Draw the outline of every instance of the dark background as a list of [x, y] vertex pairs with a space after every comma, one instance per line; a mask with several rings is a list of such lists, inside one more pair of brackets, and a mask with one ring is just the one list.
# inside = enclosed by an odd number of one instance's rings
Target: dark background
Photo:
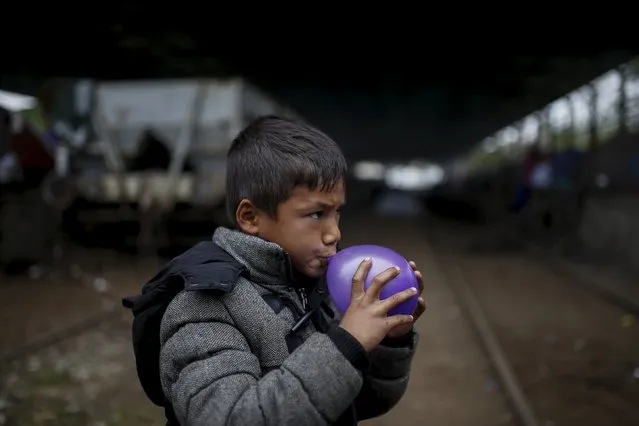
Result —
[[[231, 12], [226, 5], [184, 2], [159, 5], [120, 1], [82, 6], [63, 3], [37, 5], [37, 17], [28, 5], [6, 5], [4, 15], [19, 17], [3, 22], [2, 31], [5, 44], [2, 75], [25, 73], [46, 76], [86, 76], [109, 79], [169, 78], [203, 76], [244, 76], [333, 136], [343, 147], [349, 159], [380, 158], [403, 160], [413, 158], [440, 160], [465, 152], [485, 137], [639, 53], [639, 46], [620, 45], [620, 25], [614, 27], [617, 44], [607, 46], [605, 32], [573, 20], [553, 22], [524, 14], [519, 21], [486, 13], [469, 22], [443, 12], [404, 10], [400, 12], [383, 9], [385, 19], [368, 17], [358, 8], [353, 16], [331, 15], [311, 4], [307, 12], [286, 9], [261, 11], [247, 4]], [[464, 5], [466, 18], [472, 18], [475, 12]]]

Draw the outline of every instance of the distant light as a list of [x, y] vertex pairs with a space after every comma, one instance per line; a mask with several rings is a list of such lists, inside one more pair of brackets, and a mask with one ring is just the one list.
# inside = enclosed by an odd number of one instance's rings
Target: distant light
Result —
[[390, 168], [387, 172], [385, 178], [386, 184], [391, 188], [405, 190], [424, 190], [432, 187], [443, 181], [445, 175], [444, 171], [441, 167], [433, 165], [429, 165], [424, 167], [410, 166], [395, 166]]
[[381, 163], [368, 161], [361, 161], [363, 162], [356, 163], [353, 169], [353, 174], [356, 179], [363, 180], [383, 180], [386, 170], [385, 166]]

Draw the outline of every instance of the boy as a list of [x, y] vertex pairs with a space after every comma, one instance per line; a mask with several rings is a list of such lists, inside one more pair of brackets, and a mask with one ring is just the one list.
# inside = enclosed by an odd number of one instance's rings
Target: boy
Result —
[[385, 413], [398, 402], [406, 388], [411, 360], [417, 339], [411, 324], [426, 309], [422, 298], [414, 316], [386, 316], [388, 311], [422, 289], [411, 289], [383, 301], [378, 300], [381, 287], [398, 273], [394, 267], [380, 274], [367, 292], [363, 291], [363, 282], [370, 267], [370, 261], [364, 261], [353, 278], [352, 302], [349, 310], [340, 319], [331, 306], [321, 279], [340, 239], [339, 210], [345, 200], [346, 161], [334, 141], [314, 127], [277, 117], [262, 117], [254, 121], [237, 136], [228, 152], [227, 173], [227, 209], [235, 229], [217, 228], [212, 241], [242, 266], [243, 270], [234, 275], [227, 269], [216, 269], [204, 258], [194, 261], [194, 257], [206, 255], [191, 250], [179, 257], [189, 265], [178, 273], [195, 286], [217, 283], [216, 292], [182, 291], [170, 303], [162, 319], [160, 334], [160, 377], [164, 394], [173, 411], [174, 421], [184, 426], [215, 425], [350, 425]]

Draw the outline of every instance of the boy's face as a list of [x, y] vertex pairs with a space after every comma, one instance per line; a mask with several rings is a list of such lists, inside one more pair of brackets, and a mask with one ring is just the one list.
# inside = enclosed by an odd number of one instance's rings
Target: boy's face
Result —
[[345, 186], [342, 180], [332, 191], [310, 190], [306, 187], [298, 187], [294, 189], [290, 198], [279, 205], [275, 219], [263, 212], [255, 212], [254, 226], [245, 226], [241, 222], [241, 227], [250, 233], [280, 245], [289, 255], [295, 269], [307, 277], [318, 278], [325, 272], [327, 265], [327, 258], [335, 254], [337, 244], [342, 236], [339, 229], [340, 209], [345, 202]]

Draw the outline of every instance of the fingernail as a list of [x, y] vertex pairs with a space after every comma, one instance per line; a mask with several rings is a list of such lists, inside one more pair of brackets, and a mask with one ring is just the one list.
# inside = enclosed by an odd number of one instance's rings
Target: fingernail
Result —
[[418, 293], [418, 289], [417, 289], [413, 287], [412, 289], [411, 287], [411, 291], [413, 294], [417, 294]]
[[399, 272], [400, 272], [400, 268], [397, 266], [395, 266], [396, 271]]
[[414, 322], [414, 318], [413, 315], [409, 315], [411, 323], [413, 320]]
[[370, 257], [366, 257], [364, 260], [364, 262], [370, 262], [371, 260], [371, 258]]

